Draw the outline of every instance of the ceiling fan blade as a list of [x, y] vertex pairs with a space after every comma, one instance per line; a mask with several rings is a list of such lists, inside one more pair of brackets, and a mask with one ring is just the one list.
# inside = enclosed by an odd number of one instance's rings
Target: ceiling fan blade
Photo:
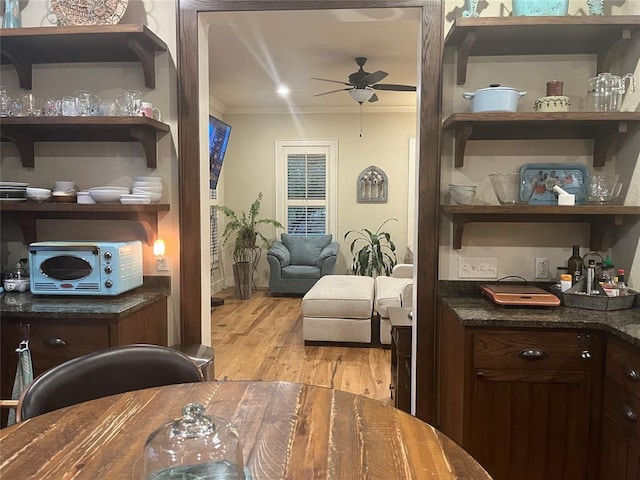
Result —
[[372, 89], [379, 90], [402, 91], [416, 91], [416, 87], [408, 85], [390, 84], [376, 84], [371, 86]]
[[349, 86], [353, 86], [351, 84], [346, 82], [333, 80], [320, 78], [315, 77], [311, 77], [311, 79], [316, 80], [324, 81], [329, 82], [336, 83]]
[[381, 71], [380, 70], [375, 72], [371, 73], [362, 79], [360, 83], [368, 86], [376, 83], [380, 81], [385, 78], [388, 74], [387, 72]]
[[353, 87], [351, 88], [338, 89], [334, 90], [325, 92], [318, 94], [313, 95], [314, 97], [319, 96], [327, 95], [330, 94], [343, 91], [352, 90], [353, 88]]
[[378, 101], [378, 98], [376, 94], [375, 93], [370, 97], [371, 98], [367, 101], [371, 103], [374, 102]]

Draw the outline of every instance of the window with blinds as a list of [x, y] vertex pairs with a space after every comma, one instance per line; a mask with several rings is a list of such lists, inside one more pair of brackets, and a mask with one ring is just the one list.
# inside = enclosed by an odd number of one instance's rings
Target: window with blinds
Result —
[[277, 190], [276, 194], [277, 204], [277, 219], [282, 223], [289, 234], [300, 236], [315, 236], [333, 233], [332, 222], [335, 218], [335, 181], [331, 175], [335, 170], [334, 166], [336, 146], [335, 141], [296, 141], [294, 142], [277, 142]]

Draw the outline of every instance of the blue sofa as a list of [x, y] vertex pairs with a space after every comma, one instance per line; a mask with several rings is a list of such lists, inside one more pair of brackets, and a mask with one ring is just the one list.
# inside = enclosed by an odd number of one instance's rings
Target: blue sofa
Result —
[[320, 277], [326, 275], [333, 274], [340, 243], [332, 241], [332, 235], [327, 235], [311, 237], [302, 237], [282, 233], [280, 241], [275, 241], [267, 253], [267, 257], [270, 267], [269, 289], [272, 293], [279, 294], [285, 293], [294, 294], [303, 294], [310, 290]]

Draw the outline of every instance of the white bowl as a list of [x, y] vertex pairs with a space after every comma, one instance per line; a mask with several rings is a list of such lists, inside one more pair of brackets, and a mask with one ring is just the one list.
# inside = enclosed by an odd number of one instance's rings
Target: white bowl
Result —
[[48, 193], [41, 194], [35, 193], [27, 194], [27, 199], [30, 200], [38, 202], [43, 202], [49, 200], [52, 196], [50, 192]]
[[55, 181], [54, 184], [54, 190], [61, 191], [71, 191], [75, 190], [75, 182], [71, 181]]
[[130, 189], [128, 187], [112, 186], [96, 186], [98, 187], [93, 187], [88, 189], [89, 192], [96, 191], [100, 191], [104, 190], [111, 191], [119, 191], [126, 194], [130, 193]]
[[123, 194], [123, 190], [105, 190], [107, 189], [99, 190], [91, 190], [90, 188], [89, 192], [90, 196], [98, 203], [111, 203], [118, 202]]
[[31, 194], [34, 195], [51, 195], [51, 190], [49, 189], [33, 187], [28, 187], [27, 186], [26, 191], [27, 196]]
[[133, 178], [134, 182], [144, 182], [157, 183], [161, 183], [162, 181], [161, 177], [145, 176], [137, 176]]
[[136, 190], [139, 190], [141, 194], [142, 193], [146, 192], [147, 193], [160, 193], [163, 191], [163, 187], [160, 185], [161, 186], [156, 185], [154, 186], [150, 185], [142, 186], [134, 184], [133, 188], [134, 194]]
[[77, 203], [82, 204], [94, 204], [96, 203], [94, 199], [91, 196], [89, 191], [82, 191], [77, 193]]

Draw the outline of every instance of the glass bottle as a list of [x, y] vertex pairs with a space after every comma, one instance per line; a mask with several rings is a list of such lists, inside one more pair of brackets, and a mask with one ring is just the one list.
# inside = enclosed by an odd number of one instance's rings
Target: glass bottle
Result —
[[622, 296], [627, 295], [627, 289], [628, 289], [625, 283], [624, 273], [624, 269], [619, 269], [617, 278], [618, 280], [616, 286], [616, 287], [618, 291], [618, 296]]
[[572, 254], [569, 258], [567, 262], [568, 272], [572, 277], [572, 282], [574, 286], [582, 277], [583, 262], [579, 249], [580, 249], [579, 245], [574, 245]]
[[5, 28], [21, 28], [21, 13], [20, 9], [19, 0], [5, 0], [5, 8], [2, 27]]

